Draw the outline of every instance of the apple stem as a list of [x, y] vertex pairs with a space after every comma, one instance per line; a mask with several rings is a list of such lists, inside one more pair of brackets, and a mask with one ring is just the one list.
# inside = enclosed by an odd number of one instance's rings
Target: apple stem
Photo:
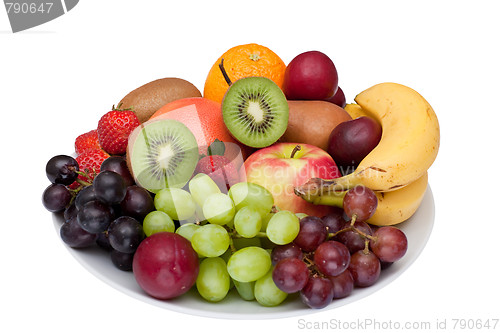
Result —
[[300, 145], [296, 145], [292, 151], [290, 157], [290, 158], [294, 158], [295, 154], [299, 151], [301, 150], [301, 146]]
[[219, 69], [220, 69], [224, 78], [228, 85], [229, 86], [233, 85], [232, 84], [232, 82], [227, 73], [225, 69], [223, 64], [224, 58], [221, 58], [221, 61], [219, 65]]

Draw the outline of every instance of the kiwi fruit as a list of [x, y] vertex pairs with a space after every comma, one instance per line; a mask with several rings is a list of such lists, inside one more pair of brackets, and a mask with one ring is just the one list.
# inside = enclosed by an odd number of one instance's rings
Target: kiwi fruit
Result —
[[289, 112], [289, 107], [285, 95], [276, 83], [269, 79], [264, 77], [245, 77], [234, 82], [228, 89], [224, 97], [222, 104], [222, 108], [223, 120], [227, 128], [233, 137], [240, 142], [248, 146], [256, 148], [266, 147], [274, 143], [283, 135], [287, 128]]
[[143, 123], [149, 119], [156, 111], [164, 105], [175, 100], [191, 97], [200, 97], [202, 96], [199, 90], [191, 83], [183, 79], [171, 77], [154, 80], [135, 89], [122, 98], [118, 104], [123, 109], [128, 108], [132, 108], [136, 114], [140, 122]]
[[131, 171], [137, 184], [145, 188], [151, 192], [156, 193], [162, 189], [172, 187], [180, 188], [184, 187], [191, 177], [196, 167], [199, 158], [197, 141], [191, 131], [184, 124], [179, 121], [171, 119], [162, 119], [158, 120], [151, 120], [141, 125], [134, 130], [129, 137], [127, 156], [128, 164]]

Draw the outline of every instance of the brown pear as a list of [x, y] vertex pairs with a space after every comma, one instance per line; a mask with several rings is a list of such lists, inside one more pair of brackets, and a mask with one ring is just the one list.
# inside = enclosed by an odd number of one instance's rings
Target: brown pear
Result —
[[330, 102], [313, 100], [289, 100], [289, 119], [287, 129], [280, 140], [281, 142], [304, 143], [310, 144], [318, 147], [326, 151], [328, 147], [328, 139], [333, 129], [339, 124], [345, 121], [352, 119], [350, 115], [342, 108]]

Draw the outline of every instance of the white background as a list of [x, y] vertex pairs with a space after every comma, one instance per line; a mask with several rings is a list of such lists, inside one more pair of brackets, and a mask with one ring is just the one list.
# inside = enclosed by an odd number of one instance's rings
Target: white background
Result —
[[434, 107], [441, 124], [441, 150], [428, 176], [436, 204], [435, 226], [427, 246], [414, 264], [394, 282], [369, 297], [332, 311], [318, 312], [302, 318], [313, 323], [336, 319], [354, 321], [371, 318], [384, 322], [428, 322], [447, 321], [447, 331], [453, 331], [453, 318], [486, 320], [499, 317], [498, 243], [500, 234], [498, 165], [493, 158], [498, 154], [500, 52], [498, 46], [500, 26], [496, 1], [301, 1], [117, 1], [84, 0], [65, 16], [27, 31], [12, 35], [5, 11], [0, 8], [0, 71], [1, 153], [0, 174], [3, 178], [1, 189], [0, 284], [0, 332], [34, 332], [45, 330], [52, 332], [123, 332], [222, 331], [257, 332], [283, 330], [287, 332], [301, 331], [298, 318], [271, 320], [231, 321], [198, 317], [173, 312], [141, 302], [108, 286], [77, 263], [58, 238], [49, 213], [41, 206], [41, 193], [48, 184], [44, 170], [45, 163], [53, 154], [72, 153], [75, 136], [96, 127], [99, 117], [133, 88], [160, 77], [175, 76], [189, 80], [202, 90], [208, 70], [219, 55], [232, 46], [252, 42], [268, 46], [287, 63], [298, 53], [316, 49], [328, 54], [336, 64], [348, 102], [359, 92], [378, 82], [395, 81], [409, 86], [420, 92]]

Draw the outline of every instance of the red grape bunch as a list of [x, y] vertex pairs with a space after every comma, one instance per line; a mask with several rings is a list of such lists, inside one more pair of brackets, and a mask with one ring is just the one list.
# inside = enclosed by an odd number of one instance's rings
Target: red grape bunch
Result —
[[401, 230], [392, 226], [374, 227], [365, 222], [373, 215], [377, 206], [377, 199], [373, 191], [365, 187], [357, 186], [346, 193], [343, 204], [343, 208], [337, 208], [331, 213], [321, 218], [310, 216], [303, 217], [300, 221], [300, 231], [292, 243], [274, 247], [271, 255], [274, 266], [273, 273], [273, 280], [278, 288], [287, 293], [299, 292], [302, 302], [312, 308], [322, 308], [328, 306], [333, 300], [349, 296], [354, 288], [368, 287], [376, 283], [380, 276], [382, 270], [403, 257], [407, 249], [407, 238]]

